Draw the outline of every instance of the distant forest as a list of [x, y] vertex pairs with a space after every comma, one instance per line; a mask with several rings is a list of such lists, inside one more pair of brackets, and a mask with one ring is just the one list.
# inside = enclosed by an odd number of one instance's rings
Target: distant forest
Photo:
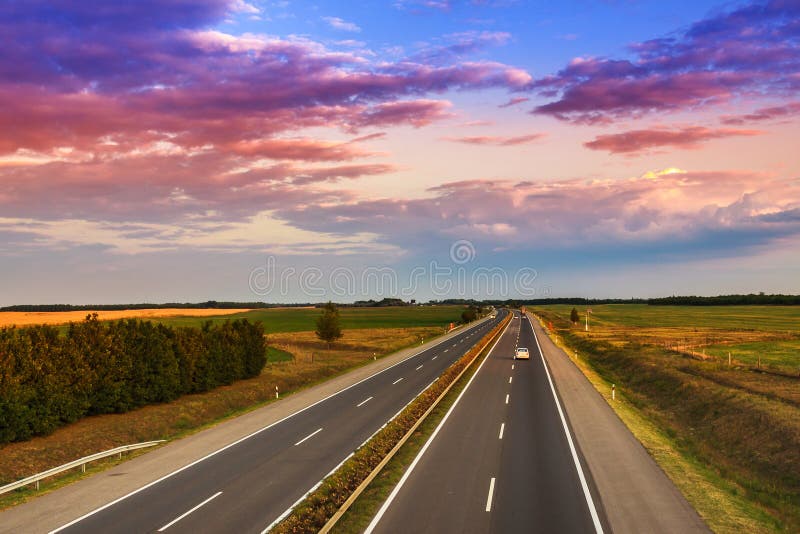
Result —
[[[800, 305], [800, 295], [760, 294], [740, 294], [713, 296], [674, 296], [658, 298], [605, 299], [574, 297], [494, 300], [456, 299], [433, 300], [421, 305], [490, 305], [497, 306], [544, 305], [560, 304], [571, 305], [632, 304], [690, 306], [770, 305]], [[228, 302], [209, 301], [198, 303], [170, 303], [156, 304], [150, 303], [128, 304], [80, 305], [57, 304], [47, 305], [16, 305], [0, 307], [0, 311], [30, 312], [102, 311], [175, 308], [180, 309], [261, 309], [281, 307], [321, 307], [325, 303], [287, 303], [243, 302]], [[415, 301], [406, 302], [398, 298], [385, 298], [379, 301], [371, 300], [337, 304], [341, 307], [375, 307], [416, 305]]]

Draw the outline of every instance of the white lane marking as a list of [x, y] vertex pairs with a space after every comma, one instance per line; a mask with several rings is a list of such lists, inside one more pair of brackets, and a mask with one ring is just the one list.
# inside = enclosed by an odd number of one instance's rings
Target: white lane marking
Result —
[[603, 534], [603, 529], [582, 468], [560, 403], [547, 365], [542, 352], [536, 333], [531, 323], [531, 326], [545, 371], [562, 424], [570, 449], [576, 469], [578, 473], [582, 488], [594, 525], [597, 534]]
[[[451, 337], [442, 339], [434, 344], [428, 346], [419, 352], [409, 356], [359, 381], [331, 394], [326, 397], [315, 402], [241, 438], [206, 455], [151, 482], [81, 516], [49, 532], [48, 534], [55, 534], [87, 518], [153, 486], [208, 459], [281, 423], [326, 401], [403, 363], [411, 359], [421, 355], [451, 339]], [[289, 509], [286, 514], [292, 510]]]
[[432, 360], [435, 360], [438, 356], [439, 355], [432, 357]]
[[513, 383], [512, 382], [512, 378], [514, 377], [509, 377], [509, 384]]
[[499, 430], [499, 435], [498, 439], [503, 439], [505, 423], [501, 423], [500, 432]]
[[490, 349], [486, 356], [454, 402], [420, 451], [381, 507], [363, 534], [371, 534], [377, 526], [383, 516], [415, 468], [418, 463], [442, 428], [458, 404], [461, 399], [468, 390], [473, 380], [477, 376], [484, 364], [489, 358], [497, 344], [503, 336], [511, 323], [510, 321]]
[[391, 384], [394, 385], [395, 385], [404, 379], [404, 377], [402, 377], [398, 379]]
[[508, 394], [507, 393], [505, 400], [505, 404], [508, 404], [509, 403], [509, 399], [510, 395]]
[[220, 495], [223, 491], [219, 491], [199, 504], [189, 510], [172, 521], [158, 529], [158, 532], [163, 532], [171, 526], [206, 504]]
[[315, 435], [323, 430], [323, 428], [318, 429], [302, 439], [296, 443], [295, 442], [295, 446], [297, 446], [301, 444]]
[[512, 364], [512, 370], [514, 370], [514, 364]]
[[496, 480], [493, 476], [490, 481], [489, 489], [487, 499], [485, 510], [486, 512], [490, 512], [491, 511], [493, 492], [494, 492], [495, 480]]
[[369, 397], [361, 402], [362, 403], [357, 404], [357, 407], [360, 407], [368, 402], [374, 398], [371, 396]]
[[422, 368], [423, 366], [423, 364], [419, 365], [418, 368], [417, 366], [415, 370], [418, 370]]
[[445, 353], [449, 351], [449, 349], [445, 349], [444, 351]]

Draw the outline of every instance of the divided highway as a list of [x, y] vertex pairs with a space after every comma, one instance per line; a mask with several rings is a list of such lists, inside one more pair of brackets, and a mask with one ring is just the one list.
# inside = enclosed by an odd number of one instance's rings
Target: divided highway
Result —
[[343, 461], [361, 444], [380, 428], [500, 321], [506, 312], [500, 312], [496, 318], [470, 328], [437, 345], [433, 346], [210, 455], [66, 525], [51, 531], [72, 533], [117, 532], [224, 532], [259, 533], [265, 531], [305, 494]]
[[[385, 533], [408, 532], [452, 533], [473, 532], [477, 533], [550, 532], [568, 533], [603, 532], [604, 524], [600, 508], [591, 492], [591, 482], [580, 462], [548, 372], [544, 365], [537, 339], [527, 318], [516, 312], [514, 318], [469, 384], [374, 519], [367, 532]], [[513, 360], [517, 346], [529, 348], [530, 360]]]

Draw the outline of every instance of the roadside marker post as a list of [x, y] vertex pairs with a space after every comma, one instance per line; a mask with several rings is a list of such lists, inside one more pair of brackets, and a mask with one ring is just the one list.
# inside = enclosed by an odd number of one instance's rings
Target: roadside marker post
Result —
[[275, 389], [275, 398], [277, 399], [279, 398], [279, 394], [278, 387], [276, 384]]
[[612, 400], [615, 400], [615, 384], [612, 384]]

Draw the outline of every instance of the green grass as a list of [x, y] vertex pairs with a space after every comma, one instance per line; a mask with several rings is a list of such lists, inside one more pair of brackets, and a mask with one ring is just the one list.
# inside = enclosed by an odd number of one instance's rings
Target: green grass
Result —
[[[403, 306], [397, 307], [353, 308], [340, 308], [341, 328], [346, 329], [396, 328], [434, 326], [447, 326], [451, 322], [459, 322], [463, 307], [459, 306]], [[213, 322], [223, 322], [230, 319], [245, 318], [251, 321], [261, 321], [264, 325], [266, 333], [309, 331], [315, 329], [317, 319], [321, 313], [321, 309], [309, 308], [277, 308], [256, 310], [229, 315], [202, 317], [175, 317], [155, 318], [151, 320], [174, 326], [198, 326], [209, 320]]]
[[267, 356], [267, 362], [270, 363], [285, 361], [293, 361], [293, 355], [288, 352], [272, 346], [267, 346], [266, 350]]
[[[590, 325], [615, 324], [636, 327], [689, 327], [723, 329], [752, 330], [800, 333], [800, 306], [653, 306], [642, 304], [611, 304], [589, 306], [592, 310]], [[567, 317], [573, 305], [553, 305], [551, 306], [537, 306], [537, 308], [550, 310]], [[582, 323], [586, 306], [575, 306], [581, 314]]]
[[760, 357], [762, 366], [787, 372], [800, 373], [800, 340], [788, 340], [784, 341], [772, 341], [756, 342], [727, 345], [712, 345], [705, 348], [706, 353], [722, 360], [726, 360], [729, 352], [733, 360], [752, 366], [756, 366]]

